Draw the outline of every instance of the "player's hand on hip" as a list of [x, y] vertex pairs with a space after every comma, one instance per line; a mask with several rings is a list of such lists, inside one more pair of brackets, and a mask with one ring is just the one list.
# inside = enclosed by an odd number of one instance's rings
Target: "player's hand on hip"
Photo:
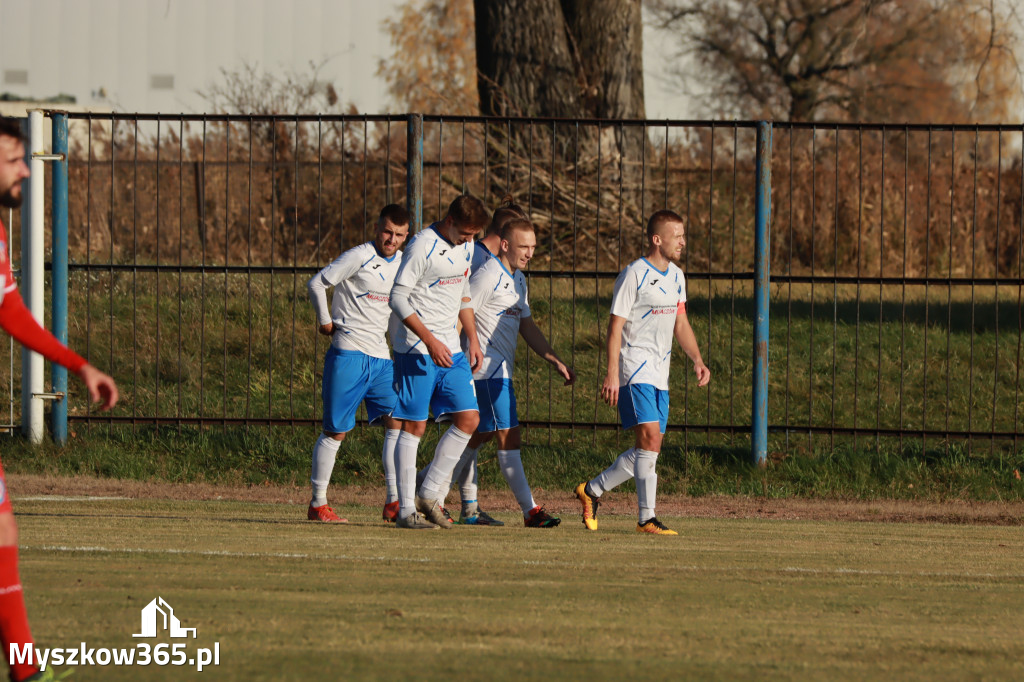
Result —
[[331, 323], [322, 325], [319, 326], [319, 333], [329, 336], [333, 335], [334, 329], [334, 325], [333, 320]]
[[711, 372], [704, 363], [700, 362], [694, 364], [694, 370], [697, 376], [699, 387], [703, 387], [709, 383], [711, 376]]
[[606, 377], [602, 386], [601, 393], [602, 397], [607, 404], [613, 406], [617, 406], [619, 391], [619, 385], [618, 376], [606, 376]]
[[101, 412], [110, 409], [117, 403], [119, 396], [118, 390], [113, 379], [89, 364], [85, 364], [79, 371], [78, 375], [87, 387], [92, 402], [99, 402]]
[[430, 342], [424, 342], [431, 358], [437, 366], [449, 369], [452, 365], [451, 353], [447, 346], [435, 337]]

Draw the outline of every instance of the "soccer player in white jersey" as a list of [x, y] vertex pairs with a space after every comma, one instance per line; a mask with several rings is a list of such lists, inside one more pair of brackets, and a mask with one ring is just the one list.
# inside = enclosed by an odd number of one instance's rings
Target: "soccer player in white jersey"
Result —
[[[472, 375], [482, 359], [470, 303], [469, 278], [474, 236], [488, 223], [488, 212], [479, 200], [466, 194], [453, 200], [445, 217], [416, 235], [406, 249], [391, 292], [390, 305], [395, 314], [389, 329], [395, 353], [395, 387], [398, 402], [392, 417], [399, 421], [401, 430], [396, 449], [400, 508], [398, 526], [404, 528], [450, 528], [453, 522], [441, 504], [451, 480], [453, 470], [480, 421]], [[452, 421], [452, 425], [439, 440], [432, 461], [416, 494], [416, 452], [431, 411], [437, 421]], [[461, 349], [456, 322], [460, 321], [470, 341], [466, 354]]]
[[[458, 484], [462, 502], [461, 506], [460, 523], [471, 525], [489, 525], [500, 526], [504, 524], [481, 509], [478, 500], [478, 474], [476, 448], [466, 450], [453, 472], [453, 480]], [[478, 271], [480, 267], [497, 256], [500, 248], [504, 226], [511, 221], [517, 219], [525, 219], [526, 215], [522, 208], [512, 202], [512, 196], [506, 196], [501, 204], [495, 211], [483, 238], [475, 241], [470, 271], [471, 276]], [[418, 473], [417, 480], [420, 483], [427, 470], [423, 469]]]
[[[575, 373], [558, 357], [531, 316], [525, 276], [522, 271], [532, 258], [536, 247], [536, 238], [533, 226], [527, 219], [513, 219], [504, 226], [498, 254], [485, 263], [470, 278], [470, 289], [478, 339], [484, 352], [484, 358], [474, 374], [480, 412], [480, 424], [463, 455], [463, 460], [475, 460], [480, 446], [496, 437], [498, 463], [521, 508], [526, 527], [556, 527], [561, 520], [550, 515], [534, 501], [521, 461], [521, 438], [512, 379], [518, 336], [522, 336], [532, 350], [550, 363], [569, 385], [575, 381]], [[462, 523], [473, 517], [472, 505], [467, 513], [464, 491]]]
[[[387, 493], [383, 515], [384, 521], [395, 521], [398, 511], [394, 451], [399, 436], [398, 425], [390, 418], [396, 402], [393, 380], [393, 364], [384, 338], [390, 316], [389, 297], [402, 257], [400, 249], [409, 234], [409, 213], [401, 206], [390, 204], [380, 212], [374, 240], [348, 250], [314, 276], [307, 284], [320, 332], [332, 338], [325, 356], [322, 388], [323, 404], [323, 430], [313, 449], [311, 482], [314, 493], [306, 515], [310, 520], [343, 523], [348, 520], [339, 517], [327, 503], [326, 493], [340, 444], [355, 424], [355, 415], [360, 402], [365, 402], [369, 423], [383, 422], [386, 430], [382, 455]], [[327, 288], [334, 286], [330, 308], [327, 301]]]
[[635, 434], [635, 446], [620, 454], [612, 465], [596, 477], [576, 487], [575, 492], [582, 506], [583, 524], [590, 530], [598, 530], [597, 511], [601, 494], [635, 477], [639, 511], [637, 531], [662, 535], [678, 535], [658, 520], [654, 513], [657, 481], [655, 465], [666, 429], [669, 403], [668, 380], [673, 336], [691, 361], [701, 388], [710, 381], [710, 371], [704, 363], [686, 313], [686, 295], [684, 274], [672, 261], [678, 260], [685, 244], [685, 226], [681, 217], [672, 211], [662, 210], [653, 214], [647, 225], [648, 250], [646, 256], [630, 263], [620, 274], [615, 282], [607, 338], [608, 369], [601, 391], [603, 399], [610, 405], [617, 404], [623, 428], [632, 428]]

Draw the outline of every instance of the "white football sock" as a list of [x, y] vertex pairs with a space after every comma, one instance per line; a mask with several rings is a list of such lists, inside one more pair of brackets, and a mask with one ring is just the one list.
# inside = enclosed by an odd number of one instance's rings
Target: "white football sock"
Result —
[[612, 465], [588, 483], [590, 493], [599, 497], [604, 493], [627, 481], [634, 476], [635, 468], [636, 452], [634, 448], [630, 448], [619, 455]]
[[655, 468], [658, 453], [640, 449], [636, 449], [635, 477], [639, 511], [639, 525], [642, 525], [655, 516], [655, 503], [657, 483]]
[[478, 478], [477, 459], [479, 449], [466, 447], [453, 473], [453, 480], [458, 483], [463, 507], [468, 503], [477, 501], [478, 491]]
[[402, 430], [398, 438], [395, 449], [396, 472], [398, 495], [400, 506], [399, 516], [404, 519], [415, 511], [414, 499], [416, 488], [416, 459], [420, 437]]
[[326, 493], [331, 477], [336, 458], [341, 442], [325, 434], [321, 433], [314, 446], [312, 457], [312, 463], [311, 480], [313, 493], [311, 503], [315, 508], [327, 503]]
[[537, 506], [532, 496], [532, 492], [526, 478], [521, 459], [521, 452], [518, 448], [511, 450], [498, 450], [497, 454], [498, 462], [505, 479], [516, 498], [524, 514], [527, 515], [533, 508]]
[[472, 435], [466, 434], [453, 425], [440, 438], [436, 447], [433, 460], [427, 470], [426, 475], [419, 489], [418, 495], [425, 500], [437, 500], [446, 496], [447, 491], [451, 484], [453, 470], [458, 463]]
[[397, 476], [397, 472], [395, 456], [395, 451], [398, 439], [401, 431], [397, 429], [386, 429], [385, 432], [382, 454], [382, 459], [386, 491], [386, 503], [390, 504], [398, 499]]

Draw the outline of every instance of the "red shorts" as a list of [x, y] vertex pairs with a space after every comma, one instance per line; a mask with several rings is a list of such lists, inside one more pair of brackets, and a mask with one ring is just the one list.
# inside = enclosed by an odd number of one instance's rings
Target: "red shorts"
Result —
[[0, 513], [8, 512], [13, 514], [13, 510], [7, 488], [2, 466], [2, 462], [0, 462]]

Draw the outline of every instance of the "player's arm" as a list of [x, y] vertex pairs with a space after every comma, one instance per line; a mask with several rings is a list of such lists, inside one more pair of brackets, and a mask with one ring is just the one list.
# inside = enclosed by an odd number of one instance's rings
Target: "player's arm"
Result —
[[468, 359], [471, 369], [475, 371], [483, 359], [483, 354], [479, 344], [475, 322], [475, 308], [477, 304], [472, 297], [473, 289], [470, 276], [464, 282], [459, 314], [459, 320], [462, 324], [462, 331], [466, 335], [468, 343]]
[[329, 335], [333, 334], [334, 325], [327, 296], [327, 289], [338, 284], [354, 275], [360, 267], [355, 249], [351, 249], [343, 254], [311, 278], [307, 284], [308, 293], [317, 318], [318, 330], [321, 334]]
[[[475, 323], [475, 315], [473, 307], [462, 307], [459, 313], [459, 320], [462, 326], [462, 331], [466, 336], [468, 344], [468, 359], [471, 369], [476, 370], [483, 358], [483, 354], [480, 346]], [[462, 302], [464, 306], [473, 304], [470, 299], [464, 298]]]
[[16, 340], [30, 350], [39, 353], [52, 362], [62, 365], [75, 374], [83, 381], [93, 402], [101, 402], [100, 410], [106, 410], [112, 408], [118, 400], [118, 390], [112, 378], [86, 362], [83, 358], [69, 349], [44, 328], [40, 326], [25, 305], [18, 291], [14, 289], [6, 293], [0, 306], [0, 326], [4, 329]]
[[564, 363], [557, 355], [532, 317], [528, 316], [520, 320], [519, 333], [531, 349], [541, 357], [553, 365], [558, 373], [565, 379], [565, 386], [574, 383], [576, 376], [574, 371], [568, 367]]
[[607, 361], [607, 372], [601, 390], [602, 396], [606, 403], [613, 406], [617, 404], [619, 388], [619, 374], [622, 333], [625, 323], [636, 300], [640, 284], [631, 268], [627, 267], [616, 279], [614, 286], [606, 341]]
[[674, 329], [675, 338], [684, 352], [694, 364], [694, 370], [698, 379], [698, 386], [705, 386], [710, 382], [711, 372], [704, 363], [693, 331], [688, 319], [684, 302], [680, 302], [678, 306]]
[[606, 348], [607, 352], [607, 372], [601, 390], [602, 396], [606, 403], [613, 406], [617, 405], [619, 390], [619, 363], [622, 339], [622, 332], [627, 318], [612, 314], [609, 319]]

